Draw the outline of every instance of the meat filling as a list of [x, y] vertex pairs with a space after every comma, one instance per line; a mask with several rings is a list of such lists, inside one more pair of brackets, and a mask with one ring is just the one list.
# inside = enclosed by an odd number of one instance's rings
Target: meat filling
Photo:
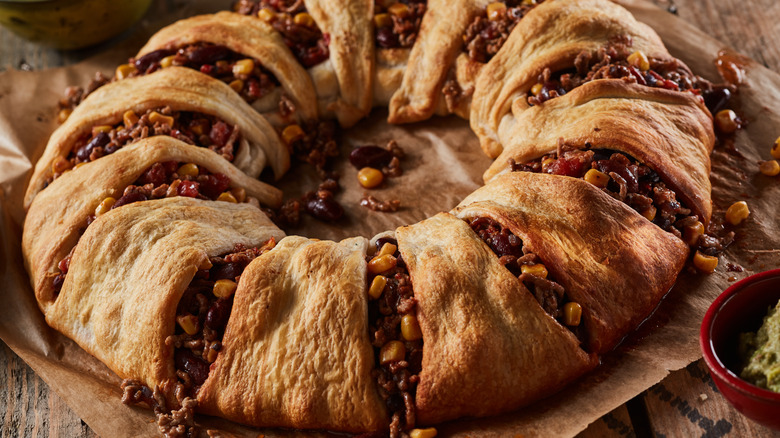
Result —
[[235, 12], [245, 15], [256, 16], [272, 25], [282, 36], [286, 44], [302, 65], [306, 68], [312, 67], [328, 59], [329, 55], [329, 49], [330, 35], [322, 33], [315, 21], [307, 11], [303, 0], [239, 0], [232, 6]]
[[464, 50], [473, 61], [487, 63], [500, 49], [507, 40], [512, 31], [519, 21], [531, 10], [545, 0], [507, 0], [492, 3], [487, 6], [484, 15], [475, 18], [468, 28], [463, 36]]
[[710, 256], [718, 255], [733, 239], [733, 233], [713, 229], [714, 225], [706, 233], [700, 218], [676, 198], [677, 194], [664, 183], [656, 172], [632, 157], [616, 151], [601, 149], [568, 149], [562, 144], [559, 152], [546, 155], [536, 160], [523, 164], [511, 163], [512, 170], [560, 175], [583, 179], [597, 186], [616, 199], [628, 205], [661, 228], [678, 236], [696, 250]]
[[375, 14], [374, 18], [376, 46], [384, 49], [399, 48], [411, 48], [416, 40], [422, 19], [427, 7], [427, 0], [402, 0], [398, 2], [383, 0], [375, 0]]
[[369, 305], [369, 336], [375, 351], [378, 368], [372, 372], [377, 382], [380, 396], [385, 402], [391, 415], [390, 430], [390, 437], [395, 438], [404, 436], [415, 427], [416, 421], [415, 395], [421, 369], [423, 342], [421, 330], [417, 318], [417, 302], [414, 296], [413, 286], [408, 271], [394, 239], [384, 238], [377, 241], [377, 253], [372, 257], [368, 257]]

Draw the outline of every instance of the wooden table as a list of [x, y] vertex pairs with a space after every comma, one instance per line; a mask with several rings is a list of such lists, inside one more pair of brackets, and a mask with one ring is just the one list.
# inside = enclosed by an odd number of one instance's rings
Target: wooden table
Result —
[[[601, 418], [582, 433], [580, 437], [689, 437], [704, 436], [712, 438], [780, 435], [758, 425], [737, 413], [718, 393], [703, 362], [699, 361], [670, 375], [663, 381]], [[15, 354], [0, 341], [0, 437], [95, 437], [95, 433]], [[773, 69], [780, 68], [780, 4], [777, 0], [651, 0], [661, 7], [667, 8], [729, 46]], [[40, 47], [18, 38], [0, 27], [0, 68], [40, 69], [75, 63], [101, 50], [106, 46], [88, 50], [66, 53]], [[170, 0], [161, 1], [157, 7], [176, 7]]]

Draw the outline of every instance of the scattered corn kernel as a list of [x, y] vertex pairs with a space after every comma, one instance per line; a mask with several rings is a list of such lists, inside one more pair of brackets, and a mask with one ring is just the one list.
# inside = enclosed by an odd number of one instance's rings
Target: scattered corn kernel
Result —
[[235, 203], [238, 203], [237, 199], [234, 196], [231, 192], [228, 191], [226, 192], [221, 193], [217, 199], [219, 201]]
[[237, 76], [240, 75], [247, 75], [251, 74], [255, 67], [255, 63], [252, 59], [246, 58], [248, 59], [241, 59], [235, 63], [232, 69], [233, 74]]
[[412, 429], [410, 433], [410, 438], [434, 438], [437, 434], [437, 430], [434, 428], [428, 428], [424, 429]]
[[243, 89], [244, 87], [244, 83], [245, 82], [240, 79], [235, 79], [229, 83], [230, 88], [234, 90], [236, 93], [240, 93]]
[[244, 188], [240, 187], [236, 187], [231, 189], [231, 192], [236, 201], [236, 202], [241, 203], [245, 201], [246, 199], [246, 191]]
[[390, 255], [394, 255], [397, 250], [397, 245], [390, 243], [391, 242], [388, 242], [384, 243], [379, 252], [376, 256]]
[[369, 296], [373, 299], [378, 299], [381, 295], [387, 283], [387, 278], [380, 275], [376, 275], [373, 279], [368, 292]]
[[730, 224], [735, 225], [739, 224], [749, 216], [750, 212], [747, 203], [744, 201], [738, 201], [733, 204], [727, 209], [726, 214], [726, 219]]
[[403, 3], [394, 3], [387, 8], [388, 12], [393, 15], [403, 18], [407, 17], [411, 11], [407, 5]]
[[771, 160], [765, 161], [760, 162], [759, 167], [761, 173], [767, 176], [775, 176], [780, 174], [780, 163], [776, 160]]
[[212, 268], [214, 266], [213, 265], [208, 258], [205, 258], [201, 263], [198, 268], [200, 270], [208, 270]]
[[104, 199], [95, 209], [95, 216], [98, 217], [110, 211], [116, 202], [115, 198], [109, 196]]
[[773, 158], [778, 159], [780, 159], [780, 137], [778, 137], [778, 138], [775, 142], [771, 150], [771, 154]]
[[548, 274], [546, 267], [542, 264], [535, 264], [531, 265], [521, 265], [521, 273], [528, 274], [543, 278], [546, 278]]
[[534, 96], [538, 96], [541, 92], [543, 88], [543, 84], [541, 83], [537, 83], [531, 87], [531, 92]]
[[272, 10], [268, 8], [263, 8], [258, 11], [257, 16], [262, 20], [266, 22], [270, 22], [274, 20], [276, 17], [276, 13]]
[[60, 174], [70, 169], [72, 165], [70, 161], [64, 157], [60, 156], [52, 163], [52, 174]]
[[99, 133], [107, 133], [107, 134], [111, 132], [113, 128], [113, 126], [109, 125], [99, 125], [97, 126], [93, 126], [92, 129], [91, 133], [93, 136], [98, 134]]
[[137, 72], [137, 70], [134, 65], [130, 64], [123, 64], [118, 66], [115, 72], [116, 78], [120, 80], [124, 79]]
[[592, 184], [597, 187], [602, 188], [606, 188], [610, 180], [610, 176], [596, 169], [589, 169], [584, 176], [584, 180]]
[[300, 140], [304, 138], [304, 133], [301, 127], [296, 124], [287, 126], [282, 133], [282, 139], [286, 145], [290, 145], [296, 141]]
[[364, 167], [358, 172], [357, 177], [359, 182], [364, 188], [371, 189], [377, 187], [382, 184], [384, 177], [383, 173], [379, 170], [374, 168], [368, 167]]
[[139, 120], [138, 116], [136, 114], [133, 110], [127, 110], [123, 115], [123, 120], [125, 127], [130, 127], [136, 124]]
[[652, 222], [655, 218], [657, 213], [657, 208], [654, 206], [650, 205], [641, 213], [643, 217]]
[[156, 111], [152, 111], [149, 116], [149, 121], [154, 124], [159, 122], [160, 124], [165, 125], [173, 126], [174, 122], [174, 118], [170, 116], [165, 116]]
[[70, 108], [65, 108], [61, 110], [58, 113], [57, 120], [58, 118], [58, 123], [64, 123], [68, 118], [71, 115], [72, 111]]
[[311, 15], [306, 12], [301, 12], [296, 14], [293, 19], [294, 23], [300, 25], [305, 26], [313, 29], [316, 25], [314, 20]]
[[227, 279], [220, 279], [215, 282], [213, 289], [213, 293], [215, 297], [222, 298], [227, 298], [233, 295], [237, 288], [237, 282]]
[[417, 317], [411, 314], [407, 314], [402, 317], [401, 324], [401, 333], [404, 339], [408, 341], [412, 341], [417, 340], [422, 338], [422, 332]]
[[177, 322], [182, 329], [189, 335], [193, 335], [197, 333], [198, 320], [196, 316], [187, 314], [188, 315], [180, 315], [176, 317]]
[[686, 226], [683, 231], [683, 238], [686, 243], [691, 246], [696, 245], [700, 237], [704, 234], [704, 226], [701, 222], [697, 221], [694, 225]]
[[646, 71], [650, 69], [650, 65], [649, 61], [647, 57], [642, 51], [636, 51], [630, 55], [627, 59], [628, 63], [642, 71]]
[[374, 23], [376, 28], [382, 28], [389, 27], [393, 25], [392, 19], [389, 14], [385, 13], [381, 13], [374, 16]]
[[177, 173], [180, 177], [184, 177], [188, 176], [193, 177], [197, 177], [199, 174], [199, 170], [198, 166], [194, 163], [188, 163], [183, 165], [178, 168]]
[[396, 266], [396, 258], [391, 255], [382, 255], [373, 258], [368, 264], [368, 271], [372, 274], [379, 274], [387, 271], [391, 269]]
[[732, 110], [728, 109], [725, 109], [718, 112], [715, 117], [715, 121], [717, 126], [720, 131], [727, 134], [736, 132], [741, 126], [741, 123], [736, 113]]
[[718, 257], [709, 256], [705, 255], [698, 251], [694, 254], [693, 262], [694, 266], [699, 270], [706, 273], [710, 273], [714, 272], [717, 267], [718, 263]]
[[174, 54], [170, 56], [164, 57], [160, 62], [160, 66], [163, 68], [167, 68], [173, 65], [173, 62], [175, 58]]
[[384, 365], [395, 361], [400, 361], [405, 358], [406, 352], [404, 344], [399, 341], [395, 340], [389, 342], [383, 346], [380, 350], [380, 364]]
[[486, 12], [487, 10], [487, 16], [490, 21], [495, 21], [500, 19], [505, 12], [507, 8], [505, 3], [499, 2], [495, 2], [487, 5]]
[[582, 313], [582, 307], [579, 303], [573, 302], [567, 302], [564, 306], [564, 323], [568, 326], [576, 326], [580, 325]]

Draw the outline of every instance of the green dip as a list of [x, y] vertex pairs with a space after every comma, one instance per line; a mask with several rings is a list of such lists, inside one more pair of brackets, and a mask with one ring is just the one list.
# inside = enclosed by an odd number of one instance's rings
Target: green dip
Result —
[[780, 300], [775, 307], [770, 309], [757, 333], [740, 333], [739, 353], [744, 365], [740, 375], [741, 378], [757, 386], [776, 392], [780, 392]]

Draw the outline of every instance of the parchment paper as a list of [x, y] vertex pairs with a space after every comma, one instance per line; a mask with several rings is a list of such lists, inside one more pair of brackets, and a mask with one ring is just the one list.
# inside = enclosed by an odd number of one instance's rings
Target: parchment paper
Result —
[[[780, 177], [769, 178], [758, 173], [757, 160], [770, 159], [769, 148], [780, 133], [780, 76], [751, 61], [747, 67], [747, 82], [741, 87], [738, 110], [750, 125], [738, 134], [734, 147], [716, 149], [713, 155], [714, 215], [721, 215], [733, 201], [747, 200], [752, 216], [738, 229], [737, 240], [722, 257], [717, 273], [707, 276], [685, 272], [654, 314], [613, 352], [605, 356], [599, 368], [557, 394], [516, 413], [482, 420], [462, 420], [439, 426], [440, 436], [573, 436], [595, 420], [663, 379], [670, 371], [677, 370], [700, 358], [698, 335], [699, 324], [710, 302], [732, 282], [753, 273], [780, 267], [780, 216], [776, 205], [780, 199]], [[38, 72], [11, 71], [0, 74], [0, 231], [2, 246], [0, 270], [0, 337], [42, 377], [95, 432], [104, 437], [154, 436], [157, 432], [152, 412], [120, 404], [119, 378], [73, 343], [49, 328], [36, 305], [22, 261], [20, 242], [24, 214], [21, 204], [30, 171], [56, 124], [54, 106], [67, 85], [84, 85], [97, 69], [109, 74], [115, 66], [132, 56], [154, 30], [181, 17], [216, 10], [228, 2], [187, 2], [173, 15], [145, 21], [134, 35], [110, 52], [75, 66]], [[363, 191], [356, 182], [356, 172], [344, 158], [339, 168], [345, 190], [337, 196], [348, 209], [347, 219], [334, 226], [308, 220], [293, 232], [311, 237], [337, 239], [355, 235], [367, 236], [413, 222], [453, 208], [462, 198], [481, 185], [481, 175], [490, 162], [479, 150], [477, 138], [470, 132], [467, 122], [454, 118], [440, 118], [410, 126], [395, 127], [385, 124], [386, 111], [376, 110], [371, 117], [347, 132], [342, 140], [343, 156], [356, 145], [381, 144], [393, 138], [406, 150], [405, 174], [371, 193], [383, 200], [401, 199], [403, 210], [393, 214], [373, 212], [357, 205]], [[672, 54], [684, 60], [695, 72], [711, 80], [719, 80], [713, 62], [722, 45], [692, 26], [642, 0], [622, 0], [635, 15], [658, 31]], [[280, 436], [292, 432], [251, 429], [217, 419], [200, 416], [203, 425], [244, 436]], [[280, 183], [292, 196], [316, 182], [312, 170], [299, 165]], [[743, 266], [745, 272], [728, 272], [728, 264]]]

